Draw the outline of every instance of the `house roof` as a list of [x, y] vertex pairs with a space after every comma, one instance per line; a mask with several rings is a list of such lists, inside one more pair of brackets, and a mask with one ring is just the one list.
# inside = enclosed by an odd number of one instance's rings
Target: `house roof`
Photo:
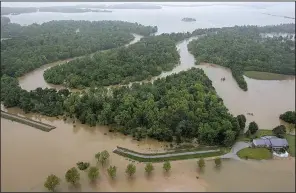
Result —
[[286, 139], [276, 138], [271, 138], [270, 140], [272, 144], [273, 147], [283, 147], [288, 146], [288, 143]]
[[254, 145], [257, 146], [271, 146], [271, 142], [267, 139], [254, 139], [253, 142]]
[[286, 139], [276, 138], [278, 137], [265, 136], [267, 137], [263, 137], [258, 139], [254, 139], [253, 142], [254, 145], [257, 146], [278, 147], [284, 147], [288, 146], [288, 143]]

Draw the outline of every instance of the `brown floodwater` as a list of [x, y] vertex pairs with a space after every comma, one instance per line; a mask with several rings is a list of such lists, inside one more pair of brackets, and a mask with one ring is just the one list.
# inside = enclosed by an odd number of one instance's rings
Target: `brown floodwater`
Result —
[[[165, 144], [154, 140], [144, 140], [140, 142], [133, 140], [129, 137], [118, 133], [109, 133], [107, 127], [89, 127], [79, 124], [75, 127], [70, 123], [55, 119], [42, 116], [36, 116], [32, 114], [28, 114], [24, 116], [50, 124], [54, 125], [58, 127], [50, 132], [44, 132], [37, 129], [1, 118], [1, 191], [46, 191], [43, 186], [44, 181], [48, 175], [54, 174], [61, 178], [62, 182], [57, 191], [164, 191], [168, 192], [175, 191], [186, 191], [190, 192], [209, 191], [295, 191], [295, 159], [266, 161], [262, 162], [225, 160], [220, 170], [215, 169], [213, 161], [207, 161], [205, 171], [200, 174], [198, 173], [196, 159], [171, 162], [172, 168], [170, 174], [163, 174], [162, 163], [154, 164], [155, 170], [150, 178], [146, 176], [144, 170], [144, 164], [140, 163], [135, 163], [137, 170], [133, 179], [129, 179], [125, 174], [125, 167], [130, 162], [125, 158], [111, 152], [118, 145], [136, 150], [142, 152], [151, 152], [162, 151]], [[65, 182], [64, 177], [66, 170], [74, 166], [79, 161], [88, 161], [93, 165], [97, 164], [94, 157], [96, 153], [107, 149], [110, 153], [110, 160], [108, 165], [114, 165], [118, 167], [116, 180], [113, 181], [109, 179], [105, 167], [99, 166], [100, 172], [100, 176], [95, 184], [89, 184], [86, 172], [80, 172], [81, 176], [80, 185], [76, 190]], [[16, 113], [22, 113], [17, 109], [11, 109], [7, 112]], [[197, 175], [200, 179], [195, 179]]]

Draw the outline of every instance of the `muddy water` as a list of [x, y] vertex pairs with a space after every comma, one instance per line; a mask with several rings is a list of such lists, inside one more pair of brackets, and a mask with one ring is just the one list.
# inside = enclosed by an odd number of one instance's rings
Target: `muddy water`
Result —
[[[66, 62], [69, 61], [79, 58], [84, 57], [82, 56], [73, 58], [70, 59], [62, 60], [55, 62], [47, 64], [19, 78], [19, 83], [22, 88], [28, 90], [33, 90], [39, 87], [44, 88], [54, 88], [59, 90], [60, 89], [65, 88], [64, 86], [60, 85], [55, 85], [47, 83], [44, 79], [43, 74], [46, 70], [50, 68]], [[133, 44], [139, 41], [143, 36], [137, 35], [138, 34], [133, 34], [135, 38], [129, 43], [124, 46], [127, 46]], [[79, 91], [76, 89], [70, 89], [73, 91]]]
[[247, 160], [249, 161], [224, 160], [222, 164], [222, 168], [218, 170], [214, 169], [214, 165], [213, 161], [207, 161], [204, 173], [200, 176], [207, 181], [208, 185], [207, 191], [220, 191], [218, 192], [227, 191], [235, 192], [240, 191], [248, 192], [246, 191], [267, 192], [295, 192], [295, 159], [263, 161], [255, 161]]
[[[74, 189], [65, 182], [64, 177], [66, 170], [74, 166], [79, 161], [89, 161], [92, 166], [96, 164], [94, 157], [96, 153], [105, 149], [110, 152], [118, 145], [134, 149], [134, 150], [144, 152], [151, 152], [150, 148], [154, 150], [162, 151], [164, 144], [153, 140], [145, 140], [141, 142], [134, 141], [129, 137], [116, 133], [109, 133], [107, 127], [95, 127], [91, 128], [77, 123], [77, 127], [73, 127], [72, 124], [59, 120], [29, 114], [25, 116], [57, 126], [57, 128], [47, 133], [34, 128], [1, 118], [1, 191], [45, 191], [43, 184], [46, 177], [50, 174], [55, 174], [63, 180], [57, 191], [164, 191], [168, 192], [175, 191], [189, 191], [193, 192], [206, 191], [295, 191], [295, 160], [275, 160], [263, 162], [240, 161], [225, 160], [221, 169], [217, 170], [213, 167], [214, 163], [211, 161], [206, 161], [206, 168], [204, 173], [199, 174], [197, 169], [196, 160], [189, 160], [172, 162], [172, 171], [168, 174], [164, 174], [162, 170], [162, 164], [154, 164], [155, 170], [152, 176], [148, 178], [144, 173], [144, 165], [140, 163], [135, 163], [137, 167], [137, 172], [133, 179], [128, 179], [124, 172], [125, 168], [129, 161], [124, 158], [111, 152], [109, 164], [118, 166], [116, 181], [111, 181], [108, 176], [105, 168], [99, 165], [100, 172], [100, 176], [95, 184], [89, 184], [86, 172], [81, 172], [80, 188]], [[16, 109], [10, 109], [9, 112], [14, 113], [21, 113]], [[199, 175], [199, 179], [195, 178]]]
[[[171, 191], [170, 187], [174, 191], [205, 191], [205, 183], [202, 179], [198, 184], [195, 177], [198, 173], [194, 170], [195, 166], [195, 161], [176, 162], [172, 164], [173, 169], [171, 175], [163, 175], [161, 164], [155, 164], [156, 168], [154, 174], [151, 178], [147, 178], [144, 174], [144, 165], [136, 162], [137, 170], [136, 177], [132, 180], [128, 180], [124, 172], [125, 168], [129, 161], [122, 157], [110, 152], [118, 145], [119, 145], [143, 152], [151, 152], [150, 148], [156, 152], [157, 150], [162, 151], [165, 144], [154, 140], [144, 140], [140, 142], [134, 141], [129, 137], [116, 133], [109, 133], [107, 127], [94, 127], [92, 128], [78, 124], [74, 128], [71, 123], [64, 123], [64, 121], [51, 118], [46, 118], [42, 116], [35, 116], [29, 114], [25, 116], [50, 124], [57, 126], [57, 128], [47, 133], [34, 128], [4, 119], [1, 119], [1, 177], [2, 191], [44, 191], [43, 184], [46, 176], [52, 173], [63, 179], [59, 191], [71, 191], [64, 179], [64, 175], [67, 169], [71, 168], [79, 161], [89, 161], [93, 166], [95, 163], [94, 155], [98, 152], [107, 149], [111, 154], [109, 164], [118, 166], [117, 179], [113, 183], [108, 178], [106, 170], [100, 167], [100, 178], [95, 186], [89, 184], [86, 173], [81, 172], [81, 191]], [[14, 113], [19, 113], [18, 109], [10, 109], [9, 112]], [[176, 169], [182, 167], [182, 170]]]

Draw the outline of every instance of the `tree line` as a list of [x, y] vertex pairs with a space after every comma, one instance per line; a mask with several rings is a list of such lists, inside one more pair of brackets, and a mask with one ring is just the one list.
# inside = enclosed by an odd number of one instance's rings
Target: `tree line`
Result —
[[167, 71], [172, 70], [179, 60], [179, 55], [176, 48], [175, 41], [171, 40], [170, 36], [152, 36], [143, 38], [138, 42], [127, 47], [124, 47], [103, 52], [99, 52], [93, 55], [70, 61], [70, 62], [53, 67], [45, 71], [44, 78], [48, 83], [57, 84], [64, 84], [69, 87], [74, 88], [88, 87], [93, 85], [96, 86], [103, 86], [121, 84], [148, 79], [161, 74], [162, 71]]
[[1, 73], [9, 75], [9, 76], [18, 77], [45, 64], [56, 61], [88, 54], [98, 51], [120, 47], [130, 42], [135, 37], [130, 33], [134, 33], [145, 36], [149, 35], [157, 31], [157, 27], [148, 26], [144, 26], [137, 23], [132, 23], [120, 21], [78, 21], [52, 21], [41, 24], [34, 24], [27, 26], [21, 26], [17, 24], [11, 24], [1, 25], [2, 37], [14, 37], [12, 38], [1, 42]]
[[246, 91], [247, 89], [247, 84], [243, 77], [243, 71], [259, 71], [277, 73], [291, 75], [295, 75], [295, 43], [288, 37], [282, 37], [264, 38], [260, 36], [260, 28], [250, 27], [238, 27], [236, 28], [228, 28], [227, 30], [219, 31], [216, 33], [212, 33], [193, 41], [188, 44], [188, 49], [196, 57], [196, 64], [203, 62], [213, 63], [228, 67], [232, 70], [232, 74], [241, 88]]
[[[77, 162], [77, 168], [73, 167], [67, 170], [65, 174], [65, 180], [69, 183], [75, 187], [75, 186], [79, 184], [81, 177], [79, 170], [87, 173], [88, 178], [90, 182], [94, 183], [99, 179], [100, 171], [98, 166], [99, 162], [103, 167], [109, 160], [110, 154], [105, 150], [101, 152], [98, 152], [95, 156], [97, 163], [97, 165], [91, 167], [89, 162]], [[50, 174], [46, 179], [44, 183], [44, 187], [50, 191], [56, 191], [61, 182], [60, 178], [53, 174]], [[129, 163], [126, 168], [125, 172], [130, 179], [136, 174], [137, 168], [135, 164]], [[107, 173], [111, 180], [115, 180], [117, 173], [117, 167], [110, 165], [107, 169]], [[155, 169], [152, 163], [145, 163], [145, 175], [150, 176]], [[170, 161], [163, 162], [163, 169], [166, 173], [170, 172], [172, 167]], [[197, 161], [197, 167], [201, 170], [205, 170], [205, 160], [202, 158]], [[215, 167], [218, 168], [222, 165], [222, 161], [220, 157], [214, 158]], [[105, 169], [104, 167], [100, 168]]]

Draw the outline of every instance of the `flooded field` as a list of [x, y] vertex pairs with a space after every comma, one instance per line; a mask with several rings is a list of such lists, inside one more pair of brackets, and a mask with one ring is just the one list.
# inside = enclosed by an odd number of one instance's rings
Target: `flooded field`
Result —
[[[98, 151], [108, 150], [111, 155], [109, 164], [118, 166], [116, 182], [109, 181], [106, 170], [100, 167], [100, 178], [96, 186], [90, 186], [86, 173], [81, 172], [81, 190], [86, 191], [168, 191], [172, 188], [176, 191], [205, 191], [204, 187], [201, 183], [196, 183], [196, 171], [194, 170], [196, 166], [194, 161], [176, 162], [172, 165], [172, 174], [166, 177], [163, 173], [161, 164], [156, 164], [155, 173], [148, 180], [144, 174], [144, 164], [136, 164], [137, 168], [137, 172], [133, 180], [128, 180], [125, 174], [125, 168], [129, 161], [124, 158], [111, 152], [118, 145], [119, 145], [143, 152], [152, 152], [148, 149], [153, 149], [153, 152], [162, 151], [165, 144], [152, 140], [145, 140], [138, 142], [118, 133], [109, 133], [107, 127], [95, 127], [91, 128], [83, 125], [78, 125], [74, 128], [71, 123], [64, 123], [60, 120], [49, 119], [45, 119], [40, 116], [34, 120], [40, 120], [54, 125], [58, 128], [47, 133], [34, 128], [1, 118], [1, 153], [2, 165], [1, 177], [2, 191], [44, 191], [43, 184], [46, 177], [52, 173], [57, 175], [64, 181], [61, 185], [61, 191], [69, 191], [68, 186], [64, 179], [65, 171], [74, 166], [79, 161], [89, 161], [92, 165], [96, 164], [94, 156]], [[9, 112], [17, 113], [16, 108]], [[183, 165], [183, 170], [176, 169]], [[27, 116], [32, 118], [32, 114]], [[171, 184], [171, 186], [166, 185]]]
[[[225, 160], [220, 170], [215, 169], [213, 161], [207, 161], [205, 171], [202, 175], [198, 173], [196, 159], [171, 162], [172, 166], [172, 171], [168, 174], [163, 174], [162, 163], [154, 164], [155, 170], [150, 178], [146, 176], [144, 170], [144, 164], [139, 163], [135, 163], [137, 168], [136, 174], [132, 180], [128, 179], [125, 173], [125, 169], [129, 161], [125, 158], [111, 152], [118, 145], [130, 148], [141, 152], [162, 151], [165, 143], [161, 143], [154, 140], [145, 140], [138, 142], [128, 137], [118, 133], [109, 133], [107, 127], [89, 127], [79, 124], [74, 128], [71, 123], [65, 123], [60, 120], [44, 118], [42, 115], [33, 119], [55, 125], [57, 128], [48, 133], [37, 129], [1, 118], [1, 162], [2, 166], [1, 177], [2, 191], [45, 191], [43, 184], [46, 177], [50, 174], [55, 174], [61, 178], [62, 182], [58, 191], [168, 191], [187, 191], [191, 192], [206, 191], [295, 191], [295, 160], [275, 160], [262, 162]], [[96, 164], [94, 156], [97, 152], [107, 149], [110, 153], [110, 160], [109, 164], [117, 166], [117, 177], [115, 181], [110, 180], [105, 168], [100, 165], [100, 177], [95, 184], [90, 184], [88, 180], [86, 172], [80, 172], [81, 176], [80, 185], [79, 189], [74, 189], [65, 182], [64, 177], [66, 170], [74, 166], [79, 161], [89, 161], [92, 166]], [[13, 109], [8, 112], [17, 113], [18, 109]], [[36, 116], [28, 114], [27, 117], [31, 118]], [[199, 179], [195, 178], [199, 175]]]

